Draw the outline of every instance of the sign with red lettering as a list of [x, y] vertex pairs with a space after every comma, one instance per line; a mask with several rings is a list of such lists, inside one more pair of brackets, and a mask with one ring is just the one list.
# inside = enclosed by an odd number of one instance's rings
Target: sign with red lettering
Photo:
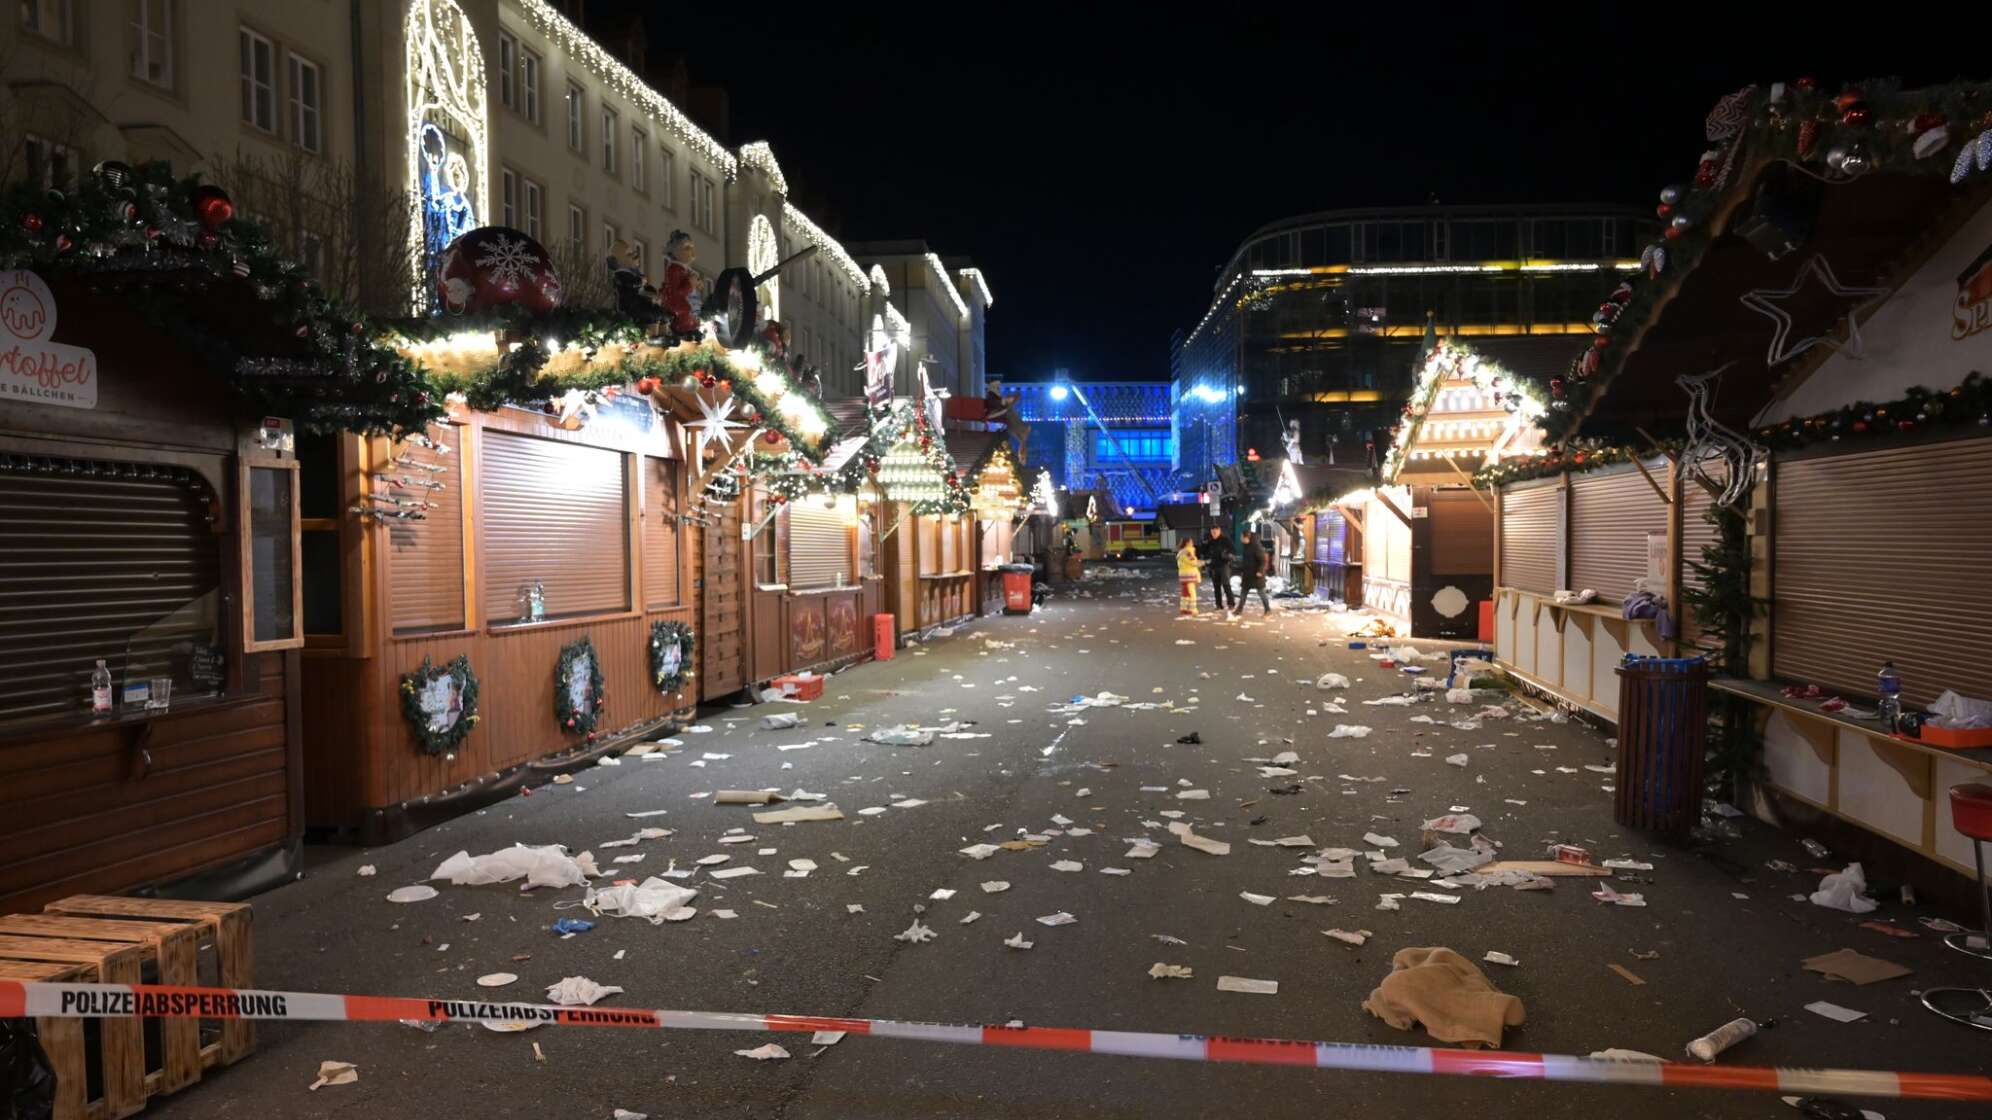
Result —
[[39, 276], [29, 271], [0, 271], [0, 399], [94, 410], [97, 402], [97, 364], [93, 351], [85, 348], [51, 342], [57, 319], [56, 303], [49, 288]]
[[1953, 312], [1951, 335], [1954, 341], [1962, 341], [1992, 327], [1992, 248], [1987, 248], [1957, 276], [1957, 292]]

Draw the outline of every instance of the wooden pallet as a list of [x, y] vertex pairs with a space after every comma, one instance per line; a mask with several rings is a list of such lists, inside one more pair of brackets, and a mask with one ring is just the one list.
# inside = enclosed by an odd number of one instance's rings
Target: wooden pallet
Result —
[[[37, 1033], [57, 1077], [54, 1120], [120, 1120], [144, 1110], [146, 1098], [144, 1045], [141, 1020], [134, 1018], [108, 1018], [100, 1021], [98, 1063], [103, 1096], [88, 1098], [88, 1077], [91, 1066], [82, 1019], [38, 1018]], [[139, 944], [0, 934], [0, 975], [10, 979], [99, 983], [139, 983], [147, 949]]]
[[[192, 923], [203, 928], [202, 940], [211, 942], [217, 955], [220, 987], [236, 989], [254, 988], [253, 912], [249, 904], [77, 895], [46, 905], [45, 914], [144, 923]], [[203, 1068], [240, 1061], [255, 1049], [254, 1021], [227, 1018], [221, 1022], [220, 1043], [201, 1048], [200, 1063]]]

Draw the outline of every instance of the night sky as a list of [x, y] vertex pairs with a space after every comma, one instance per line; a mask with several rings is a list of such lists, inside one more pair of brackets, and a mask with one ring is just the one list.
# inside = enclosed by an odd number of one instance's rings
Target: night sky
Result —
[[[1542, 26], [1482, 25], [1495, 5], [1448, 11], [1437, 4], [1342, 7], [1343, 19], [1288, 14], [1283, 3], [1219, 24], [1180, 24], [1165, 6], [1088, 13], [1071, 4], [1034, 19], [1018, 6], [929, 4], [882, 16], [846, 3], [786, 11], [770, 22], [759, 4], [698, 5], [698, 33], [688, 59], [695, 80], [729, 89], [732, 143], [769, 139], [803, 207], [844, 241], [917, 237], [984, 267], [996, 299], [987, 337], [992, 375], [1034, 380], [1063, 365], [1081, 379], [1166, 379], [1169, 334], [1193, 326], [1209, 303], [1213, 278], [1241, 241], [1260, 224], [1304, 212], [1357, 206], [1535, 201], [1652, 203], [1660, 186], [1689, 176], [1704, 145], [1703, 120], [1717, 98], [1744, 85], [1813, 75], [1824, 85], [1894, 74], [1912, 85], [1992, 75], [1965, 5], [1870, 10], [1850, 18], [1824, 6], [1782, 6], [1760, 26], [1707, 25], [1708, 6], [1590, 5]], [[653, 53], [678, 40], [670, 14], [649, 15]], [[1200, 15], [1248, 10], [1221, 4], [1197, 8]], [[1004, 15], [974, 26], [954, 20]]]

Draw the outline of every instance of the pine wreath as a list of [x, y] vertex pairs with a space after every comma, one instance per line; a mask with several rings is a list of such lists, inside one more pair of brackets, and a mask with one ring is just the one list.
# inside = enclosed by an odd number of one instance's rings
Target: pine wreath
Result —
[[[445, 665], [436, 666], [426, 655], [420, 667], [400, 677], [402, 711], [423, 753], [431, 755], [452, 753], [479, 721], [477, 710], [479, 683], [466, 655], [460, 655]], [[452, 682], [454, 695], [434, 692], [435, 686], [444, 679]], [[442, 700], [440, 710], [432, 710], [430, 700]]]
[[673, 621], [658, 621], [651, 626], [649, 644], [649, 662], [653, 684], [662, 695], [676, 693], [695, 677], [692, 667], [695, 644], [695, 632], [689, 624]]
[[[597, 651], [586, 635], [561, 648], [556, 669], [554, 711], [556, 719], [565, 731], [592, 737], [599, 717], [605, 705], [605, 686]], [[585, 681], [579, 676], [585, 668]]]

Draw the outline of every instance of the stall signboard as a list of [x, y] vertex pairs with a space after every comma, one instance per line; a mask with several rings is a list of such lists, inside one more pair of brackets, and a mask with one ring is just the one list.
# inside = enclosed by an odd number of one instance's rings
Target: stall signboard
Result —
[[57, 320], [57, 308], [52, 292], [40, 277], [29, 270], [0, 271], [0, 399], [92, 410], [97, 405], [97, 362], [91, 349], [51, 342]]

